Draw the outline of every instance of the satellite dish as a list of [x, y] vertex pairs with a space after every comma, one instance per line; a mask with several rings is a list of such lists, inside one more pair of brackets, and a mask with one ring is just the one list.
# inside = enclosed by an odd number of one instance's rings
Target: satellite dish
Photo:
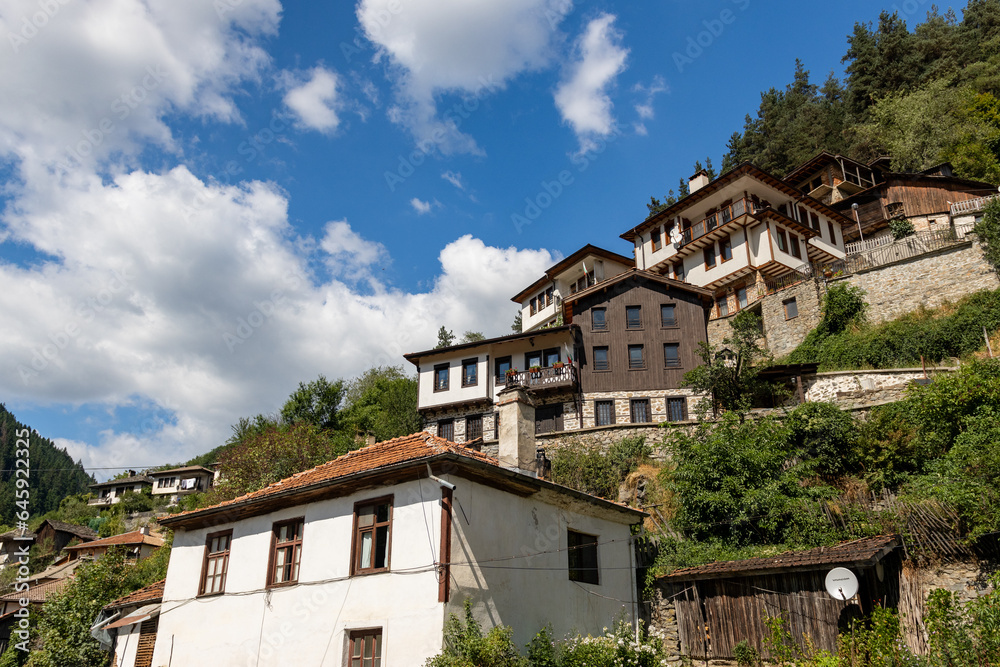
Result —
[[857, 577], [852, 571], [846, 568], [839, 567], [831, 570], [827, 575], [825, 581], [825, 586], [827, 591], [833, 598], [844, 601], [851, 599], [857, 594], [859, 586]]
[[679, 246], [682, 240], [682, 235], [679, 229], [675, 225], [670, 233], [670, 237], [671, 241], [675, 246]]

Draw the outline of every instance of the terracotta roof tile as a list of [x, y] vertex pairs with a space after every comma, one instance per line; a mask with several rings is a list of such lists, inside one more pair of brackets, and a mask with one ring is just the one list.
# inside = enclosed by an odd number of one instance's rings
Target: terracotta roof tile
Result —
[[448, 453], [460, 455], [476, 461], [500, 466], [496, 459], [426, 432], [421, 432], [366, 446], [308, 470], [296, 474], [261, 489], [212, 506], [175, 514], [164, 518], [163, 523], [168, 523], [177, 518], [193, 515], [218, 508], [248, 504], [296, 489], [303, 488], [355, 474]]
[[65, 547], [65, 550], [72, 550], [87, 549], [97, 547], [106, 547], [118, 545], [139, 545], [144, 544], [158, 547], [164, 545], [164, 540], [160, 538], [150, 535], [145, 535], [138, 531], [134, 531], [117, 535], [93, 541]]
[[164, 589], [165, 579], [159, 581], [117, 599], [105, 605], [106, 609], [161, 601]]
[[90, 488], [111, 487], [120, 485], [140, 483], [145, 483], [152, 484], [153, 480], [149, 477], [143, 474], [109, 480], [105, 482], [96, 483], [88, 485]]
[[881, 535], [841, 543], [833, 546], [786, 552], [775, 556], [732, 561], [722, 561], [694, 567], [678, 569], [663, 577], [669, 579], [710, 578], [714, 575], [729, 576], [763, 570], [802, 568], [814, 568], [838, 564], [872, 561], [872, 565], [887, 551], [901, 543], [897, 535]]
[[31, 585], [27, 591], [17, 592], [10, 593], [0, 597], [0, 601], [16, 601], [20, 599], [26, 599], [32, 602], [45, 602], [48, 596], [61, 590], [70, 583], [71, 578], [65, 578], [45, 582], [40, 584]]

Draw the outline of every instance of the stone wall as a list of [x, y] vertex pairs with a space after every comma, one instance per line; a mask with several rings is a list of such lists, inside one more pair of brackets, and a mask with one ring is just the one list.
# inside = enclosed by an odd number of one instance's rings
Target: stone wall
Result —
[[[821, 300], [823, 289], [821, 280], [809, 279], [767, 296], [750, 306], [751, 309], [759, 307], [763, 321], [766, 345], [776, 358], [789, 353], [799, 345], [809, 332], [817, 326], [821, 318]], [[708, 341], [710, 345], [721, 346], [724, 338], [730, 334], [731, 328], [729, 322], [735, 314], [728, 317], [711, 320], [708, 325]], [[786, 319], [786, 303], [794, 299], [797, 315]]]
[[[818, 402], [823, 401], [837, 403], [842, 409], [862, 408], [902, 399], [909, 384], [924, 377], [924, 369], [885, 369], [875, 370], [825, 372], [803, 378], [806, 400], [810, 402]], [[957, 368], [944, 368], [928, 369], [929, 376], [935, 373], [952, 372]]]
[[948, 301], [953, 302], [972, 292], [1000, 287], [1000, 279], [985, 260], [979, 242], [970, 241], [937, 252], [832, 280], [831, 284], [843, 280], [864, 290], [869, 307], [869, 319], [873, 322], [887, 321], [916, 310], [922, 306], [929, 308], [937, 307]]
[[651, 602], [651, 608], [648, 629], [650, 635], [661, 639], [666, 655], [667, 662], [672, 665], [679, 664], [682, 660], [675, 606], [672, 599], [663, 598], [663, 589], [659, 586], [653, 586], [653, 598]]

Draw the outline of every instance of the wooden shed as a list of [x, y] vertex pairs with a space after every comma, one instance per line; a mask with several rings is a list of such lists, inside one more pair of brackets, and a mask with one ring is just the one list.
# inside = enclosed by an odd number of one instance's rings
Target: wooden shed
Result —
[[[745, 640], [768, 658], [762, 640], [768, 633], [765, 621], [768, 617], [784, 616], [786, 627], [801, 645], [807, 635], [815, 648], [836, 652], [838, 632], [860, 614], [868, 615], [875, 605], [896, 609], [899, 599], [899, 577], [901, 569], [900, 538], [895, 535], [882, 535], [809, 550], [784, 553], [771, 557], [714, 563], [675, 571], [658, 579], [657, 584], [663, 600], [673, 600], [681, 653], [697, 659], [734, 659], [734, 645]], [[859, 579], [859, 592], [847, 602], [834, 599], [825, 591], [826, 574], [835, 567], [849, 568]]]

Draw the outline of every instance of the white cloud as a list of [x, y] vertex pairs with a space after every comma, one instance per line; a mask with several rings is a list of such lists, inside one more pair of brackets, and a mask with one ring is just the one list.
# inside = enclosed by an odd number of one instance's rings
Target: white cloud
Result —
[[322, 66], [317, 66], [310, 71], [307, 79], [303, 81], [291, 78], [289, 82], [290, 88], [282, 100], [295, 116], [299, 127], [325, 132], [334, 132], [339, 125], [338, 110], [341, 106], [338, 97], [339, 80], [336, 73]]
[[455, 172], [449, 170], [441, 174], [442, 178], [447, 181], [460, 190], [464, 190], [465, 187], [462, 181], [462, 177], [461, 173]]
[[432, 210], [432, 204], [429, 202], [423, 201], [415, 197], [410, 200], [410, 204], [418, 214], [422, 215], [428, 213]]
[[[571, 0], [507, 0], [503, 2], [472, 2], [462, 0], [360, 0], [357, 9], [357, 17], [367, 36], [379, 48], [378, 57], [390, 61], [389, 71], [397, 86], [397, 102], [389, 111], [389, 118], [410, 130], [419, 145], [438, 149], [445, 153], [482, 153], [474, 139], [461, 130], [463, 115], [475, 109], [481, 97], [504, 85], [511, 78], [523, 72], [541, 69], [549, 64], [553, 57], [552, 41], [559, 24], [572, 6]], [[467, 107], [460, 114], [450, 109], [439, 115], [437, 97], [451, 92], [466, 99], [458, 103]]]
[[615, 15], [603, 14], [590, 22], [575, 44], [575, 61], [566, 69], [564, 76], [555, 93], [555, 102], [564, 120], [572, 127], [580, 142], [582, 151], [587, 150], [597, 137], [608, 136], [614, 129], [615, 123], [611, 112], [613, 106], [608, 91], [620, 73], [625, 70], [628, 51], [620, 45], [623, 35], [614, 29]]
[[655, 96], [662, 92], [666, 92], [668, 89], [662, 77], [657, 74], [648, 86], [638, 83], [633, 87], [633, 92], [641, 95], [640, 101], [635, 103], [634, 108], [640, 120], [634, 123], [633, 126], [637, 134], [645, 136], [649, 133], [643, 121], [652, 120], [655, 116], [655, 112], [653, 104]]
[[[11, 326], [0, 327], [0, 345], [7, 368], [0, 375], [0, 395], [17, 404], [133, 405], [138, 397], [176, 416], [169, 424], [147, 433], [104, 431], [96, 443], [67, 443], [73, 456], [92, 466], [186, 460], [225, 441], [229, 426], [240, 416], [274, 410], [299, 382], [318, 376], [350, 377], [375, 364], [403, 364], [402, 354], [432, 347], [438, 326], [496, 334], [507, 332], [515, 308], [508, 300], [518, 286], [529, 283], [556, 259], [548, 251], [493, 248], [468, 235], [450, 243], [440, 251], [440, 271], [431, 288], [413, 294], [379, 284], [362, 291], [353, 286], [358, 274], [375, 271], [390, 260], [383, 246], [363, 238], [344, 220], [327, 222], [322, 239], [300, 242], [289, 223], [285, 193], [272, 185], [254, 182], [239, 187], [205, 183], [182, 166], [161, 174], [138, 172], [120, 175], [110, 182], [94, 177], [69, 183], [53, 179], [21, 192], [16, 213], [6, 217], [13, 238], [59, 259], [28, 268], [0, 263], [0, 311]], [[317, 279], [310, 267], [325, 264], [341, 270]]]

